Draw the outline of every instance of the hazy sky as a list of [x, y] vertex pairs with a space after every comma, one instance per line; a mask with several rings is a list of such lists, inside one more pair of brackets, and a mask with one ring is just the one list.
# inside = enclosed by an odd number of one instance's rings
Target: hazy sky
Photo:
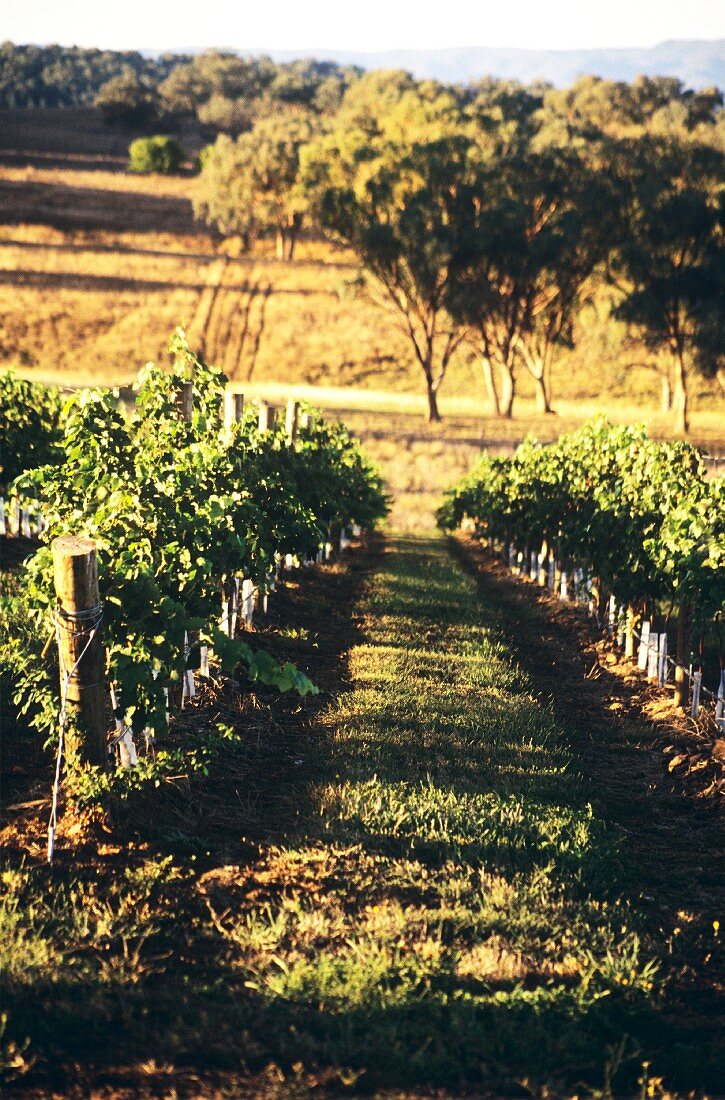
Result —
[[227, 47], [241, 50], [262, 48], [312, 51], [316, 48], [375, 51], [388, 49], [481, 46], [558, 49], [604, 47], [650, 46], [669, 38], [725, 38], [725, 0], [346, 0], [152, 0], [0, 0], [0, 40], [121, 48]]

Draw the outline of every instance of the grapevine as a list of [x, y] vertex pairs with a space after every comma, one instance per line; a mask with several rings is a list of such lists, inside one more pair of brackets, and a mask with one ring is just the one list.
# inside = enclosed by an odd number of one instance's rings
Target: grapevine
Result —
[[661, 612], [667, 620], [675, 609], [686, 622], [690, 647], [686, 659], [692, 659], [708, 632], [721, 640], [725, 606], [725, 483], [722, 478], [707, 479], [700, 452], [685, 442], [653, 442], [642, 426], [615, 426], [600, 417], [547, 446], [528, 438], [510, 459], [483, 455], [473, 472], [449, 492], [438, 513], [439, 526], [452, 530], [468, 518], [484, 536], [533, 551], [543, 547], [566, 571], [578, 566], [595, 579], [596, 590], [613, 594], [618, 603]]
[[[219, 623], [222, 595], [229, 581], [244, 575], [263, 587], [273, 573], [279, 554], [315, 555], [328, 538], [331, 524], [372, 526], [387, 510], [381, 482], [343, 428], [329, 425], [310, 410], [293, 446], [281, 429], [260, 432], [254, 409], [228, 431], [222, 421], [225, 376], [190, 352], [182, 330], [177, 330], [169, 347], [175, 362], [169, 372], [149, 363], [138, 376], [132, 408], [124, 410], [114, 392], [94, 390], [74, 394], [63, 407], [62, 462], [24, 472], [15, 487], [41, 499], [47, 527], [41, 547], [26, 565], [22, 603], [35, 629], [16, 644], [17, 701], [36, 726], [52, 736], [57, 715], [57, 685], [52, 663], [39, 652], [51, 631], [54, 606], [50, 541], [64, 534], [84, 535], [96, 541], [109, 680], [114, 684], [124, 719], [136, 733], [167, 733], [167, 688], [180, 683], [186, 668], [197, 664], [200, 645], [211, 647], [227, 672], [241, 665], [248, 679], [303, 694], [317, 689], [292, 663], [279, 664], [271, 655], [223, 632]], [[179, 394], [189, 381], [193, 387], [193, 412], [188, 422], [179, 415]]]

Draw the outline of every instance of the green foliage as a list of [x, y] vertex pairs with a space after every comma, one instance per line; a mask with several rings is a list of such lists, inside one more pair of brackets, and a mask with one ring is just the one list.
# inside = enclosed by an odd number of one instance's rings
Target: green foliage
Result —
[[223, 134], [205, 153], [202, 165], [203, 198], [195, 206], [196, 213], [225, 233], [239, 233], [248, 243], [257, 236], [272, 233], [277, 235], [279, 258], [291, 259], [307, 205], [298, 184], [300, 148], [311, 139], [315, 126], [312, 115], [287, 110], [259, 121], [250, 133], [243, 134], [235, 141]]
[[279, 64], [264, 56], [244, 58], [232, 53], [210, 50], [189, 60], [182, 59], [160, 86], [159, 91], [166, 110], [179, 115], [197, 115], [199, 120], [224, 132], [235, 134], [251, 128], [255, 120], [292, 108], [321, 115], [331, 115], [337, 109], [346, 89], [358, 78], [360, 70], [327, 62], [305, 59]]
[[130, 68], [119, 75], [112, 78], [100, 87], [93, 105], [100, 110], [107, 123], [125, 126], [148, 126], [158, 115], [159, 109], [158, 96], [153, 86]]
[[387, 87], [387, 98], [375, 100], [375, 115], [367, 112], [368, 97], [375, 97], [382, 74], [372, 74], [351, 89], [342, 106], [335, 129], [302, 150], [302, 184], [322, 225], [355, 250], [375, 300], [392, 314], [410, 342], [410, 348], [425, 377], [431, 421], [439, 419], [436, 396], [451, 357], [462, 337], [446, 311], [453, 259], [467, 228], [469, 205], [465, 169], [468, 144], [463, 129], [463, 116], [453, 94], [436, 85], [413, 88], [404, 74], [397, 83]]
[[474, 471], [449, 493], [438, 514], [439, 526], [453, 530], [467, 515], [485, 535], [538, 549], [544, 540], [560, 560], [586, 564], [622, 602], [634, 603], [647, 598], [690, 607], [698, 636], [725, 613], [725, 530], [723, 479], [706, 480], [702, 459], [694, 448], [682, 442], [659, 443], [648, 439], [644, 428], [613, 426], [601, 418], [545, 447], [527, 439], [511, 459], [483, 457]]
[[537, 383], [541, 411], [549, 411], [548, 379], [557, 348], [572, 344], [574, 325], [590, 275], [607, 254], [611, 244], [613, 200], [611, 190], [574, 150], [523, 148], [512, 152], [507, 141], [492, 154], [489, 128], [476, 129], [469, 166], [470, 209], [459, 241], [446, 304], [457, 322], [468, 327], [479, 356], [499, 369], [506, 384], [501, 412], [512, 415], [517, 367], [521, 360]]
[[[150, 362], [137, 377], [135, 407], [126, 415], [110, 391], [80, 391], [66, 402], [63, 442], [64, 464], [28, 472], [18, 484], [42, 498], [48, 528], [46, 541], [63, 534], [85, 535], [96, 540], [109, 676], [116, 686], [122, 712], [137, 733], [148, 727], [159, 735], [167, 733], [165, 686], [179, 682], [185, 667], [185, 634], [196, 632], [200, 643], [211, 646], [229, 673], [239, 667], [249, 681], [302, 695], [316, 689], [299, 670], [224, 634], [217, 627], [222, 593], [238, 575], [264, 585], [275, 566], [275, 554], [300, 553], [313, 557], [333, 522], [373, 524], [386, 510], [381, 485], [343, 429], [324, 425], [315, 417], [292, 448], [281, 430], [260, 434], [251, 415], [228, 436], [222, 427], [223, 376], [189, 351], [182, 329], [170, 341], [175, 366], [167, 373]], [[35, 641], [29, 648], [20, 642], [14, 655], [18, 681], [17, 700], [41, 730], [52, 731], [57, 713], [57, 693], [52, 674], [38, 652], [52, 627], [53, 598], [51, 555], [46, 543], [27, 564], [25, 599]], [[194, 408], [190, 422], [180, 419], [178, 401], [183, 384], [193, 383]], [[187, 655], [189, 668], [198, 663], [198, 651]]]
[[60, 461], [62, 454], [59, 444], [61, 436], [61, 402], [57, 390], [19, 378], [10, 371], [0, 374], [0, 488], [7, 490], [11, 482], [26, 470]]
[[[676, 364], [680, 403], [686, 403], [686, 371], [693, 367], [711, 377], [725, 364], [725, 329], [722, 316], [722, 302], [725, 295], [725, 187], [723, 183], [723, 154], [709, 146], [670, 137], [620, 143], [617, 164], [626, 222], [613, 253], [613, 269], [621, 275], [621, 298], [615, 314], [637, 328], [647, 348], [667, 350]], [[687, 429], [687, 410], [685, 404], [682, 428]]]
[[4, 108], [48, 108], [88, 106], [92, 104], [102, 85], [130, 70], [148, 82], [157, 83], [165, 78], [184, 58], [167, 54], [158, 58], [146, 58], [136, 51], [115, 51], [53, 45], [43, 47], [5, 42], [0, 45], [0, 105]]
[[141, 174], [174, 174], [179, 170], [186, 158], [185, 150], [176, 140], [168, 136], [156, 135], [146, 138], [139, 138], [132, 142], [129, 148], [129, 160], [128, 167], [129, 171]]

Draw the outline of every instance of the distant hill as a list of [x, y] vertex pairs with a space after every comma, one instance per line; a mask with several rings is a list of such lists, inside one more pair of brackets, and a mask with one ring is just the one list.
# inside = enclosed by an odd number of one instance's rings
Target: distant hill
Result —
[[529, 83], [541, 79], [561, 87], [569, 86], [579, 75], [587, 74], [629, 82], [639, 75], [678, 77], [686, 86], [696, 89], [713, 86], [725, 89], [725, 39], [694, 41], [667, 41], [651, 48], [620, 49], [544, 50], [500, 49], [469, 47], [455, 49], [401, 50], [372, 53], [326, 50], [302, 51], [239, 51], [243, 53], [266, 53], [279, 63], [310, 55], [320, 60], [333, 60], [343, 65], [357, 65], [367, 69], [403, 68], [419, 78], [431, 78], [450, 83], [467, 83], [487, 75]]

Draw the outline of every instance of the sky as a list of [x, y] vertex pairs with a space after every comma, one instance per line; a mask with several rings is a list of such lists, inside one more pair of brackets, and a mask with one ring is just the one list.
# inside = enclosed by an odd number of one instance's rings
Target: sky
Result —
[[75, 45], [123, 49], [167, 49], [220, 47], [241, 50], [276, 49], [313, 53], [315, 48], [371, 51], [473, 46], [560, 49], [652, 46], [666, 39], [725, 39], [725, 0], [356, 0], [161, 0], [0, 0], [0, 42]]

